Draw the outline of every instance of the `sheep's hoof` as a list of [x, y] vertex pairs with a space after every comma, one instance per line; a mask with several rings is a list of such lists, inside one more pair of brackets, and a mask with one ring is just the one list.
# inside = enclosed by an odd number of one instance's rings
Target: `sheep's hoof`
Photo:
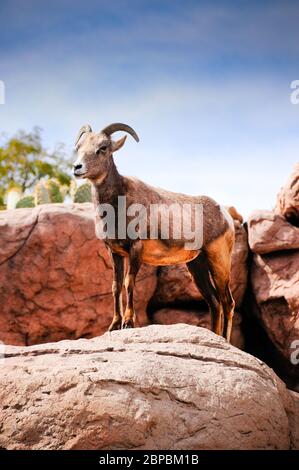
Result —
[[112, 322], [109, 327], [108, 330], [110, 332], [116, 330], [120, 330], [122, 326], [121, 324], [121, 320], [115, 320], [117, 321], [112, 321]]
[[134, 321], [132, 319], [128, 319], [124, 321], [122, 327], [124, 329], [134, 328]]

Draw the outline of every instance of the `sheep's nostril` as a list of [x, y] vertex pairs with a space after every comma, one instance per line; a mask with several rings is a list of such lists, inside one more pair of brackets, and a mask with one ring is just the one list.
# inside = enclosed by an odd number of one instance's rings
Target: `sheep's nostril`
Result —
[[74, 166], [73, 164], [74, 170], [78, 170], [82, 168], [82, 164], [75, 164]]

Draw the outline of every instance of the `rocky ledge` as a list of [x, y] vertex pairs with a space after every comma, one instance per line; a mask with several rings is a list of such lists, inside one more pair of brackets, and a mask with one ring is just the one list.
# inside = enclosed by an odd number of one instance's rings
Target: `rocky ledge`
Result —
[[122, 330], [91, 339], [70, 340], [27, 347], [6, 346], [2, 360], [0, 394], [0, 447], [10, 449], [292, 449], [299, 448], [299, 395], [290, 391], [268, 366], [252, 356], [230, 345], [223, 339], [205, 329], [188, 325], [154, 325], [132, 330]]

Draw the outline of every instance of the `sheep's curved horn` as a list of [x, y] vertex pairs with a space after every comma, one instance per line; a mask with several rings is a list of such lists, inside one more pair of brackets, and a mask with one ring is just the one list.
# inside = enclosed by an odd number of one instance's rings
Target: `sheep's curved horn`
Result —
[[75, 142], [75, 145], [76, 147], [78, 143], [83, 134], [86, 133], [92, 132], [92, 129], [90, 125], [86, 125], [82, 126], [79, 132]]
[[104, 128], [101, 132], [109, 136], [115, 132], [120, 131], [124, 131], [128, 133], [138, 142], [139, 142], [139, 138], [135, 131], [128, 125], [121, 123], [113, 123]]

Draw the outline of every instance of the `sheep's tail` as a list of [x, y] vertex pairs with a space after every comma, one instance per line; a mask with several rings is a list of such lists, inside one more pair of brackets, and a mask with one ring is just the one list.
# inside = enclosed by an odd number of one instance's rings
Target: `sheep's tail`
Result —
[[226, 206], [226, 208], [229, 213], [233, 219], [239, 221], [242, 225], [243, 221], [243, 218], [237, 211], [235, 207], [231, 206]]

